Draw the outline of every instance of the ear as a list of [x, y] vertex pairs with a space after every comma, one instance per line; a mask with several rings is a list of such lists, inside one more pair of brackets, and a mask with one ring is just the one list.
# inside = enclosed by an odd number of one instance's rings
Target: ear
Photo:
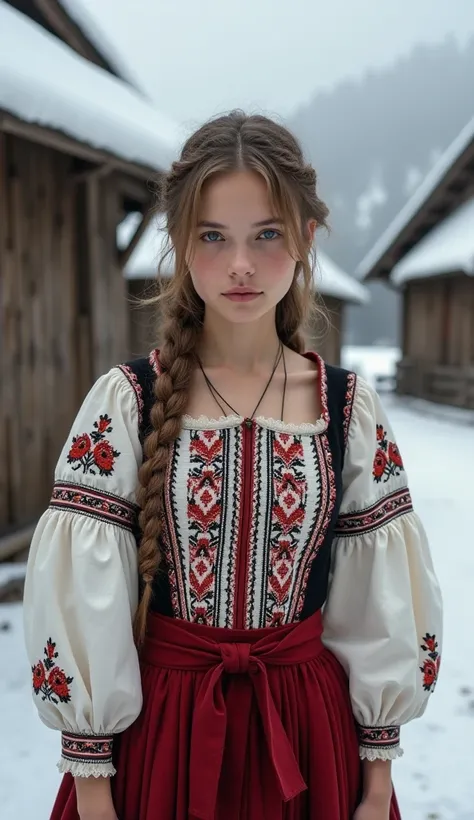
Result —
[[309, 244], [312, 245], [317, 227], [318, 223], [315, 219], [309, 219], [306, 225], [307, 235]]

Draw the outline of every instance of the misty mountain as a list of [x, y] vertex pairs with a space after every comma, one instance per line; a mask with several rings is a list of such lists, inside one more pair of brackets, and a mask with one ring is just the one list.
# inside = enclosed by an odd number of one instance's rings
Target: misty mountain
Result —
[[[463, 49], [454, 38], [447, 38], [444, 42], [433, 45], [420, 45], [390, 67], [371, 71], [363, 79], [343, 82], [330, 91], [317, 93], [293, 115], [290, 125], [299, 137], [319, 176], [321, 194], [331, 209], [331, 237], [320, 239], [327, 251], [342, 268], [351, 273], [403, 205], [436, 160], [474, 114], [474, 38]], [[371, 286], [373, 303], [366, 308], [350, 308], [347, 341], [359, 344], [398, 340], [400, 297], [387, 287], [376, 283]]]

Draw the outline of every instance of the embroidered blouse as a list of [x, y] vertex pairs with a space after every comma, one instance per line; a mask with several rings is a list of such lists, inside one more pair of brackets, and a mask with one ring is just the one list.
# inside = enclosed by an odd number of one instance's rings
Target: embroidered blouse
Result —
[[[377, 394], [359, 376], [319, 362], [322, 415], [314, 424], [292, 425], [259, 417], [249, 426], [242, 417], [183, 419], [181, 434], [171, 449], [166, 485], [161, 547], [166, 571], [157, 576], [153, 607], [163, 614], [213, 626], [255, 628], [296, 622], [323, 608], [324, 641], [348, 673], [353, 712], [359, 728], [361, 758], [393, 759], [400, 755], [400, 725], [422, 715], [439, 674], [441, 633], [441, 596], [424, 530], [413, 509], [403, 461]], [[33, 675], [33, 696], [43, 723], [62, 732], [61, 770], [77, 776], [113, 775], [112, 737], [126, 729], [139, 715], [142, 703], [139, 663], [132, 633], [132, 621], [139, 595], [137, 564], [137, 478], [159, 364], [156, 350], [149, 358], [114, 368], [95, 383], [82, 405], [58, 461], [50, 506], [37, 524], [29, 556], [24, 602], [26, 644]]]

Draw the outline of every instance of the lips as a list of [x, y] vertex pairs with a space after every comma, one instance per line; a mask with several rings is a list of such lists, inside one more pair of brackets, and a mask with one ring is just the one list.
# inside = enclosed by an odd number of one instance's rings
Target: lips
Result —
[[235, 290], [224, 293], [222, 295], [229, 300], [235, 302], [245, 302], [252, 301], [258, 298], [262, 295], [261, 292], [256, 291], [252, 291], [241, 289], [239, 290]]
[[222, 294], [226, 296], [237, 295], [260, 295], [261, 292], [252, 289], [240, 288], [236, 288], [228, 291]]

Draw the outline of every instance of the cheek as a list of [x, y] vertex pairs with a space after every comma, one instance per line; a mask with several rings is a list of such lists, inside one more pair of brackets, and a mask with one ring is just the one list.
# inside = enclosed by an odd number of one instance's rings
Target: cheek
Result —
[[215, 290], [222, 284], [222, 259], [219, 260], [219, 255], [211, 252], [206, 248], [195, 250], [190, 269], [193, 282], [195, 289], [199, 296], [205, 300], [206, 295], [210, 295]]
[[279, 285], [287, 280], [291, 283], [295, 268], [295, 262], [284, 247], [278, 247], [275, 243], [275, 247], [266, 248], [261, 260], [260, 270], [261, 274], [274, 283]]

